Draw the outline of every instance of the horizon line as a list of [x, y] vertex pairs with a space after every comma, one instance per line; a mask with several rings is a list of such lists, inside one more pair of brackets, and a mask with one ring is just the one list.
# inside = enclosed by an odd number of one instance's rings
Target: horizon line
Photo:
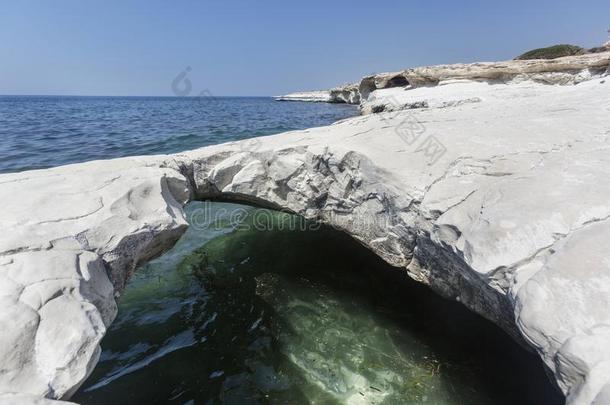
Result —
[[155, 98], [182, 98], [186, 99], [190, 98], [194, 99], [199, 98], [270, 98], [277, 97], [279, 96], [265, 95], [213, 95], [207, 96], [189, 95], [185, 96], [167, 95], [109, 95], [67, 94], [0, 94], [0, 97], [133, 97], [146, 98], [144, 97]]

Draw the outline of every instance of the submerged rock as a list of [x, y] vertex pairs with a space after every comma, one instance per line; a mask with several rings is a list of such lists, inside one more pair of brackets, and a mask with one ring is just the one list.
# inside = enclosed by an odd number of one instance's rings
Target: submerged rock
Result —
[[[289, 211], [344, 231], [404, 274], [461, 303], [502, 327], [516, 339], [536, 350], [571, 404], [585, 404], [605, 398], [610, 377], [610, 312], [610, 254], [603, 244], [610, 229], [610, 168], [609, 139], [610, 83], [591, 79], [572, 86], [549, 86], [530, 80], [494, 84], [463, 81], [408, 92], [397, 86], [369, 92], [383, 104], [408, 103], [421, 106], [348, 119], [330, 126], [208, 147], [179, 154], [100, 161], [29, 172], [0, 175], [0, 199], [5, 203], [0, 217], [0, 285], [2, 341], [0, 348], [0, 392], [17, 392], [51, 398], [68, 398], [90, 373], [99, 355], [99, 342], [116, 313], [116, 300], [136, 265], [162, 253], [186, 230], [183, 207], [188, 200], [209, 198], [248, 202]], [[508, 68], [518, 73], [523, 65], [501, 68], [479, 63], [463, 69], [479, 77], [500, 77]], [[591, 60], [554, 61], [559, 71], [590, 65]], [[403, 77], [443, 77], [454, 68], [438, 68]], [[600, 69], [607, 68], [608, 55], [597, 54]], [[530, 74], [541, 71], [543, 65], [529, 65]], [[406, 102], [396, 91], [412, 94]]]

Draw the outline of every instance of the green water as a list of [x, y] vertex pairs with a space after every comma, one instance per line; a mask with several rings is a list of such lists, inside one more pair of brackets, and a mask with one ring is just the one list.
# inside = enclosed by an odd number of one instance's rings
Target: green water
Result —
[[560, 404], [563, 399], [548, 381], [537, 358], [519, 347], [504, 333], [456, 303], [442, 299], [383, 262], [348, 237], [332, 229], [316, 227], [288, 214], [223, 203], [193, 203], [187, 208], [193, 225], [172, 251], [138, 269], [121, 300], [118, 316], [102, 343], [103, 352], [99, 365], [72, 400], [85, 404], [267, 404]]

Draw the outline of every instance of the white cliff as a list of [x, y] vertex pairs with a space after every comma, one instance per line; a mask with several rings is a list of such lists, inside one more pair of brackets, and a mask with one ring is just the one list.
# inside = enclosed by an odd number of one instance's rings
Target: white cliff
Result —
[[293, 101], [316, 102], [330, 102], [331, 100], [330, 92], [325, 90], [321, 91], [317, 91], [297, 92], [279, 96], [273, 97], [277, 101]]
[[[381, 111], [369, 102], [372, 93], [378, 90], [394, 88], [409, 91], [416, 88], [436, 86], [461, 80], [498, 84], [517, 83], [523, 81], [532, 81], [545, 84], [571, 85], [599, 77], [608, 73], [609, 51], [545, 60], [512, 60], [500, 62], [482, 62], [466, 64], [462, 63], [411, 68], [400, 71], [375, 74], [365, 77], [357, 84], [350, 84], [339, 86], [327, 91], [293, 93], [285, 96], [275, 97], [278, 100], [319, 101], [335, 103], [361, 104], [363, 114]], [[408, 105], [403, 108], [415, 108]]]
[[384, 106], [382, 112], [348, 119], [330, 126], [214, 146], [168, 156], [137, 157], [94, 162], [0, 176], [1, 225], [0, 244], [0, 392], [8, 398], [17, 394], [60, 399], [68, 399], [94, 368], [100, 353], [99, 342], [116, 314], [116, 300], [136, 265], [168, 250], [187, 227], [182, 206], [190, 200], [212, 198], [249, 202], [285, 209], [332, 225], [352, 236], [403, 273], [481, 314], [536, 351], [571, 404], [605, 403], [610, 395], [610, 254], [605, 242], [610, 238], [610, 82], [600, 77], [609, 60], [605, 53], [606, 65], [599, 63], [592, 75], [564, 86], [543, 84], [536, 80], [443, 80], [440, 87], [370, 89], [366, 99]]
[[337, 103], [358, 104], [360, 101], [360, 97], [358, 84], [348, 84], [336, 87], [329, 90], [317, 91], [297, 92], [275, 97], [273, 98], [277, 101], [292, 101], [315, 102]]

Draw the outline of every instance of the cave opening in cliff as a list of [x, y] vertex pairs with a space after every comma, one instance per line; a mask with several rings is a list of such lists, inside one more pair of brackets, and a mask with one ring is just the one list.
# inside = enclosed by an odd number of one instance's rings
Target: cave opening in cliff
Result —
[[517, 403], [562, 404], [562, 397], [548, 380], [537, 357], [513, 342], [505, 333], [456, 302], [445, 300], [407, 277], [403, 270], [390, 266], [342, 231], [304, 220], [296, 215], [267, 209], [222, 202], [194, 202], [185, 209], [191, 226], [171, 251], [138, 268], [120, 302], [119, 315], [102, 342], [103, 351], [98, 366], [73, 399], [82, 404], [161, 403], [358, 403], [507, 404]]
[[391, 78], [387, 83], [386, 88], [399, 87], [405, 87], [410, 85], [409, 81], [403, 76], [399, 75]]

